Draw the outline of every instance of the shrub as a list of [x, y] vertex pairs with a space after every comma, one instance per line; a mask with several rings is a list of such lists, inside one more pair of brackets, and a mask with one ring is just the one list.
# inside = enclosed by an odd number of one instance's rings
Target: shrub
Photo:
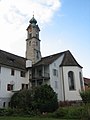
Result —
[[46, 112], [51, 112], [55, 111], [58, 107], [57, 95], [56, 94], [51, 87], [47, 85], [43, 85], [43, 86], [36, 87], [35, 89], [31, 90], [20, 90], [20, 91], [15, 93], [11, 98], [11, 108], [14, 108], [19, 109], [25, 111], [24, 113], [27, 114], [33, 113], [34, 112], [35, 114], [41, 112], [41, 113]]
[[38, 86], [35, 90], [34, 95], [34, 100], [33, 98], [34, 102], [35, 108], [39, 110], [41, 113], [46, 112], [51, 112], [55, 111], [58, 107], [57, 95], [56, 94], [53, 89], [49, 86], [48, 85], [44, 85], [39, 87]]
[[31, 90], [22, 90], [14, 94], [11, 98], [11, 108], [16, 108], [25, 110], [30, 109], [32, 109], [32, 94]]
[[90, 103], [90, 90], [85, 90], [87, 91], [82, 91], [81, 90], [80, 95], [82, 99], [85, 104], [88, 103]]
[[72, 107], [61, 107], [57, 110], [54, 112], [47, 115], [47, 117], [50, 117], [62, 119], [79, 119], [86, 120], [90, 120], [90, 117], [88, 113], [86, 108], [83, 106], [77, 106], [79, 107], [75, 106], [70, 106]]

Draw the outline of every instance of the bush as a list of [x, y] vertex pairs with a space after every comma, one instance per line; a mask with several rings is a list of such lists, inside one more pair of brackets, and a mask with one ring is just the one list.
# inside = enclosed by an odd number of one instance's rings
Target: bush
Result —
[[10, 108], [6, 109], [3, 108], [3, 110], [1, 107], [0, 112], [0, 116], [9, 116], [13, 115], [14, 112], [13, 109]]
[[88, 90], [80, 92], [80, 95], [82, 99], [85, 104], [88, 103], [90, 103], [90, 90]]
[[34, 95], [34, 100], [33, 98], [34, 102], [35, 108], [39, 110], [41, 113], [46, 112], [51, 112], [55, 111], [58, 107], [57, 95], [56, 94], [53, 89], [49, 86], [48, 85], [44, 85], [39, 87], [38, 86], [35, 90]]
[[30, 109], [31, 111], [32, 107], [32, 94], [31, 90], [22, 90], [14, 94], [11, 98], [11, 108], [16, 108], [25, 110]]
[[48, 114], [47, 117], [50, 117], [62, 119], [79, 119], [86, 120], [90, 120], [90, 118], [86, 108], [83, 106], [77, 106], [79, 107], [75, 106], [70, 106], [72, 107], [61, 107], [53, 113]]
[[36, 87], [35, 89], [31, 90], [22, 90], [14, 94], [11, 98], [11, 108], [14, 108], [19, 109], [25, 111], [25, 114], [32, 113], [30, 112], [35, 112], [35, 114], [41, 112], [41, 113], [46, 112], [51, 112], [55, 111], [58, 107], [57, 95], [56, 94], [51, 87], [47, 85], [43, 85], [43, 86]]

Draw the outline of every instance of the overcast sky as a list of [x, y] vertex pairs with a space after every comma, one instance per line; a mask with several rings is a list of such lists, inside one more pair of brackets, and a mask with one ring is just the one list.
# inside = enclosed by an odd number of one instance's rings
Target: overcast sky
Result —
[[34, 15], [37, 21], [40, 28], [41, 50], [42, 56], [45, 56], [60, 52], [67, 50], [70, 50], [73, 55], [78, 62], [83, 68], [83, 73], [84, 77], [86, 77], [90, 78], [90, 0], [0, 0], [0, 49], [17, 55], [25, 57], [26, 45], [27, 32], [26, 29], [29, 25], [29, 21], [32, 17], [34, 12]]

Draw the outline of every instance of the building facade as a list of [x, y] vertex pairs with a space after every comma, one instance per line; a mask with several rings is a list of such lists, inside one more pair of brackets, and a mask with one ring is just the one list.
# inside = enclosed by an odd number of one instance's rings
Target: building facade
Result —
[[40, 29], [35, 18], [33, 16], [27, 29], [26, 49], [26, 54], [25, 58], [19, 56], [0, 50], [0, 107], [8, 107], [10, 104], [10, 99], [14, 92], [18, 91], [22, 89], [29, 89], [29, 88], [46, 84], [50, 85], [57, 94], [58, 97], [58, 101], [70, 101], [81, 100], [79, 93], [83, 88], [84, 90], [84, 84], [82, 72], [82, 68], [75, 59], [69, 50], [52, 55], [44, 57], [41, 57], [40, 45], [40, 41], [39, 36]]

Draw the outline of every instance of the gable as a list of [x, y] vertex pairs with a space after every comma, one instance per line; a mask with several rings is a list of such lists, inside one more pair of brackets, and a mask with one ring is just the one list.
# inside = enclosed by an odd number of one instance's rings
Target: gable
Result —
[[80, 66], [73, 56], [69, 50], [67, 51], [66, 51], [62, 62], [60, 66], [77, 66], [81, 68], [83, 67], [81, 66]]

